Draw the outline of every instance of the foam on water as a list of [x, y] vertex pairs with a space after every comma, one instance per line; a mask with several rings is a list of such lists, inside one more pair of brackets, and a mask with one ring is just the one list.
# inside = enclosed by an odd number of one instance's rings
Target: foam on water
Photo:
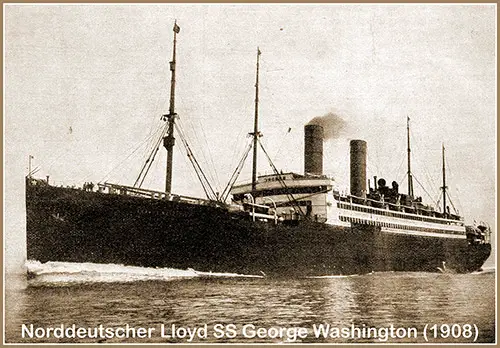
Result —
[[187, 279], [201, 277], [262, 277], [260, 276], [245, 275], [233, 273], [222, 273], [198, 272], [192, 269], [184, 270], [169, 268], [152, 268], [133, 266], [129, 266], [114, 264], [80, 263], [66, 262], [50, 262], [42, 263], [38, 261], [28, 260], [25, 264], [27, 270], [30, 285], [58, 284], [79, 283], [112, 282], [129, 282], [154, 280], [166, 281], [178, 279]]
[[357, 276], [359, 275], [355, 274], [353, 275], [332, 275], [314, 276], [309, 276], [305, 278], [312, 279], [330, 279], [341, 278], [345, 278]]
[[[167, 281], [183, 279], [202, 278], [264, 278], [266, 275], [248, 275], [233, 273], [201, 272], [190, 268], [185, 270], [170, 268], [152, 268], [114, 264], [79, 263], [67, 262], [50, 262], [42, 263], [38, 261], [28, 260], [25, 264], [28, 275], [28, 281], [30, 286], [43, 285], [60, 285], [84, 283], [117, 283], [143, 281]], [[330, 279], [354, 277], [361, 275], [324, 275], [320, 276], [305, 277], [307, 278], [324, 279]], [[427, 277], [432, 275], [437, 276], [443, 273], [405, 273], [401, 274], [407, 277]], [[495, 268], [485, 268], [482, 270], [471, 274], [478, 275], [495, 272]], [[365, 276], [379, 273], [376, 272], [367, 274]]]

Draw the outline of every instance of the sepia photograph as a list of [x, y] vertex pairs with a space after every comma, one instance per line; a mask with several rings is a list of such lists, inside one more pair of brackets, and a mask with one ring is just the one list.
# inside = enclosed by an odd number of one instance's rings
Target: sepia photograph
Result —
[[4, 343], [287, 344], [496, 343], [497, 79], [497, 4], [484, 4], [32, 4], [3, 4], [4, 268]]

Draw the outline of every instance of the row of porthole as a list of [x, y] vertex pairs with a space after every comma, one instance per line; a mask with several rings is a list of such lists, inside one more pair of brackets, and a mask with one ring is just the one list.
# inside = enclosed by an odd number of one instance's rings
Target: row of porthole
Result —
[[[372, 225], [405, 230], [409, 230], [425, 232], [437, 232], [437, 229], [433, 229], [411, 226], [403, 225], [391, 223], [381, 222], [350, 217], [340, 216], [340, 220], [344, 222], [351, 222]], [[443, 233], [460, 235], [464, 233], [458, 231], [438, 230], [438, 233]]]
[[344, 209], [363, 212], [379, 215], [394, 217], [414, 220], [434, 223], [447, 224], [462, 225], [458, 220], [457, 222], [451, 221], [442, 221], [434, 219], [430, 219], [422, 216], [416, 215], [406, 215], [395, 213], [391, 211], [381, 211], [373, 209], [369, 207], [364, 207], [352, 206], [348, 204], [342, 203], [337, 203], [337, 207]]

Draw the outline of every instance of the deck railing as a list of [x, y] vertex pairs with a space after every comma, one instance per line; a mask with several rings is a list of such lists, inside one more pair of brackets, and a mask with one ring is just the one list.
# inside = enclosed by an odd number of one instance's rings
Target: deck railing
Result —
[[111, 194], [126, 195], [153, 199], [173, 201], [193, 204], [200, 205], [222, 206], [221, 202], [216, 202], [211, 200], [194, 197], [177, 195], [175, 194], [152, 190], [128, 186], [124, 185], [120, 185], [106, 182], [107, 183], [98, 183], [97, 188], [98, 192], [107, 194]]

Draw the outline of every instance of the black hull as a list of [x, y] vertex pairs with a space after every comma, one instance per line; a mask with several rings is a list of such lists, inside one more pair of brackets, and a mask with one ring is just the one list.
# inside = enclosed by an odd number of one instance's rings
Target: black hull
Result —
[[204, 272], [221, 272], [275, 276], [313, 276], [347, 274], [360, 274], [375, 271], [417, 271], [436, 272], [446, 261], [446, 268], [460, 273], [478, 270], [491, 253], [491, 244], [469, 245], [465, 239], [423, 237], [381, 232], [380, 227], [368, 226], [338, 227], [311, 221], [302, 221], [294, 226], [269, 222], [252, 222], [241, 216], [217, 207], [135, 197], [131, 196], [106, 194], [66, 188], [27, 184], [26, 193], [27, 223], [27, 256], [29, 260], [73, 262], [112, 263], [148, 267], [168, 267], [182, 269], [192, 268]]

